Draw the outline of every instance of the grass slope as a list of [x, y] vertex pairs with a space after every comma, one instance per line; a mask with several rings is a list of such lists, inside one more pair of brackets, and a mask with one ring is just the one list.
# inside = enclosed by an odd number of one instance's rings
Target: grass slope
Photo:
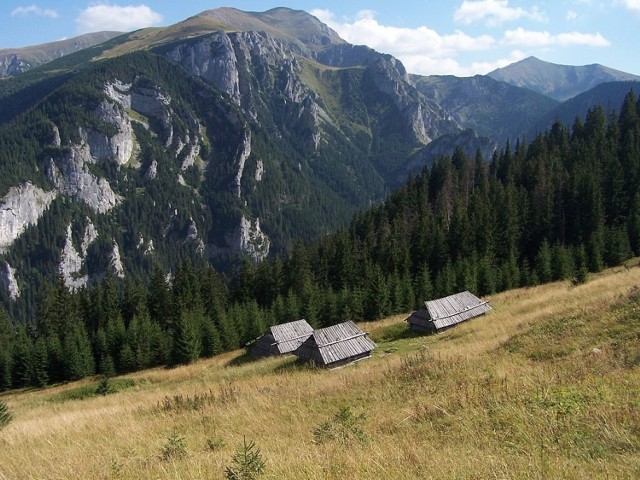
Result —
[[379, 344], [372, 359], [336, 370], [313, 370], [286, 358], [251, 361], [238, 351], [182, 368], [151, 370], [112, 380], [115, 394], [95, 396], [96, 380], [1, 395], [15, 419], [0, 432], [0, 478], [54, 478], [77, 479], [112, 478], [224, 478], [224, 470], [244, 439], [255, 442], [266, 462], [265, 478], [291, 479], [560, 478], [640, 478], [640, 268], [635, 265], [610, 270], [577, 287], [562, 282], [490, 296], [493, 312], [435, 336], [417, 336], [407, 332], [402, 315], [363, 326]]

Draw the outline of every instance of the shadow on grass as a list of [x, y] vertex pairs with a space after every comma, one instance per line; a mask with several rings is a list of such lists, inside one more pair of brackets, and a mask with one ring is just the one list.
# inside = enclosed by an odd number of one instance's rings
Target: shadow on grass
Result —
[[227, 362], [226, 366], [239, 366], [255, 362], [260, 360], [265, 357], [258, 357], [253, 355], [246, 349], [245, 352]]
[[320, 370], [320, 368], [311, 363], [300, 360], [294, 355], [288, 356], [287, 361], [286, 361], [274, 368], [274, 372], [280, 373], [303, 372], [307, 372]]
[[409, 328], [407, 323], [393, 325], [377, 330], [371, 334], [371, 339], [377, 343], [383, 343], [406, 339], [412, 339], [427, 336], [432, 334], [425, 332], [418, 332]]

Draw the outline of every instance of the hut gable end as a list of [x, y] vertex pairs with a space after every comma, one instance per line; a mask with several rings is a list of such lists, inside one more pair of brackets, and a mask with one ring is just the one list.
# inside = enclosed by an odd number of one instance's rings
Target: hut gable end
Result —
[[371, 351], [375, 348], [375, 343], [370, 340], [365, 332], [362, 331], [351, 321], [317, 330], [297, 349], [296, 354], [301, 360], [313, 362], [321, 366], [336, 366], [352, 362], [356, 360], [370, 356]]
[[279, 325], [272, 326], [268, 332], [257, 340], [251, 348], [252, 355], [259, 356], [281, 355], [294, 352], [313, 332], [313, 329], [304, 319]]

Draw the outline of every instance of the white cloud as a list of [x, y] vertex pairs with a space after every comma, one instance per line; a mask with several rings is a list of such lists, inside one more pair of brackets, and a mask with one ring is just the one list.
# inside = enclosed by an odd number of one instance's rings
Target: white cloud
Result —
[[578, 18], [578, 14], [574, 11], [570, 10], [569, 9], [566, 13], [565, 17], [567, 21], [572, 21]]
[[97, 4], [89, 7], [82, 11], [76, 19], [78, 33], [86, 33], [105, 30], [124, 31], [130, 31], [160, 24], [163, 19], [162, 15], [154, 11], [146, 5], [128, 6], [122, 6], [107, 4]]
[[528, 11], [520, 7], [514, 8], [509, 6], [508, 0], [464, 0], [461, 6], [454, 12], [454, 20], [465, 24], [469, 24], [481, 21], [485, 21], [488, 26], [496, 26], [504, 22], [525, 19], [529, 19], [542, 22], [547, 20], [546, 16], [535, 7]]
[[19, 6], [12, 10], [11, 15], [12, 17], [19, 16], [37, 15], [41, 16], [45, 16], [51, 18], [58, 18], [58, 12], [52, 9], [44, 9], [36, 5], [31, 5], [29, 6]]
[[622, 3], [625, 7], [634, 12], [639, 13], [640, 13], [640, 0], [620, 0], [619, 4], [620, 3]]
[[485, 61], [473, 62], [468, 65], [462, 65], [454, 58], [448, 57], [440, 58], [421, 56], [409, 56], [402, 59], [403, 63], [409, 72], [426, 75], [454, 75], [460, 77], [467, 77], [479, 74], [484, 75], [498, 68], [501, 68], [526, 58], [526, 55], [522, 51], [515, 50], [506, 57], [491, 61]]
[[591, 34], [576, 32], [572, 32], [556, 34], [552, 34], [546, 31], [528, 31], [520, 27], [514, 30], [507, 30], [504, 34], [503, 43], [510, 45], [514, 45], [532, 47], [539, 47], [558, 46], [565, 47], [582, 45], [580, 46], [602, 47], [611, 46], [610, 42], [599, 33]]
[[409, 72], [429, 74], [466, 74], [454, 58], [459, 52], [480, 51], [490, 50], [497, 42], [491, 35], [484, 35], [473, 37], [461, 31], [456, 31], [452, 34], [442, 35], [433, 29], [423, 26], [412, 29], [381, 25], [375, 18], [375, 12], [369, 11], [362, 11], [357, 14], [355, 21], [351, 22], [345, 21], [341, 23], [336, 20], [332, 12], [325, 10], [313, 10], [311, 13], [336, 31], [343, 39], [353, 44], [364, 44], [378, 51], [391, 54], [401, 60]]
[[[503, 37], [499, 39], [491, 35], [473, 36], [459, 30], [449, 34], [442, 34], [426, 26], [414, 28], [402, 28], [380, 24], [376, 19], [375, 12], [368, 10], [359, 12], [354, 20], [338, 19], [330, 10], [315, 10], [310, 12], [336, 31], [343, 39], [353, 44], [366, 45], [378, 51], [390, 54], [401, 60], [408, 72], [426, 75], [447, 74], [461, 76], [483, 74], [518, 61], [532, 54], [531, 50], [538, 48], [560, 48], [577, 46], [600, 47], [610, 46], [610, 42], [599, 33], [592, 34], [588, 33], [572, 32], [555, 34], [547, 31], [530, 31], [520, 27], [505, 31]], [[484, 53], [482, 59], [478, 52]]]

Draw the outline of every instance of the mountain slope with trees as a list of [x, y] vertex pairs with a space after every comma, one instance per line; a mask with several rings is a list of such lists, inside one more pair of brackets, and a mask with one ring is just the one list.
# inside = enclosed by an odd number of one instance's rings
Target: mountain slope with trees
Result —
[[413, 177], [382, 204], [355, 216], [349, 227], [309, 245], [296, 242], [289, 257], [253, 263], [245, 261], [228, 282], [207, 263], [179, 262], [169, 283], [165, 271], [157, 265], [147, 283], [126, 282], [121, 290], [112, 276], [93, 287], [70, 293], [61, 281], [45, 287], [34, 325], [12, 326], [7, 317], [1, 317], [0, 385], [2, 389], [75, 379], [97, 372], [107, 375], [158, 365], [187, 363], [244, 345], [263, 333], [269, 325], [305, 318], [313, 326], [327, 326], [347, 320], [371, 320], [416, 308], [422, 301], [466, 289], [485, 295], [508, 289], [568, 278], [577, 284], [587, 281], [588, 274], [621, 263], [640, 251], [640, 103], [630, 91], [616, 116], [608, 116], [597, 106], [570, 130], [559, 123], [527, 145], [520, 143], [495, 153], [489, 163], [479, 156], [471, 159], [460, 150]]
[[[291, 253], [309, 258], [310, 277], [304, 295], [316, 295], [310, 284], [325, 290], [331, 284], [334, 311], [355, 298], [351, 311], [361, 317], [370, 275], [385, 280], [370, 288], [390, 289], [402, 276], [405, 306], [413, 303], [409, 282], [414, 291], [419, 268], [436, 283], [444, 266], [478, 281], [481, 265], [517, 270], [528, 284], [542, 232], [525, 223], [505, 240], [492, 238], [507, 220], [476, 209], [516, 212], [516, 223], [529, 214], [527, 191], [540, 175], [530, 164], [525, 140], [505, 142], [556, 102], [531, 92], [486, 78], [411, 77], [399, 60], [364, 46], [349, 45], [324, 24], [305, 12], [280, 8], [261, 13], [224, 8], [205, 12], [170, 27], [143, 30], [122, 35], [0, 82], [0, 298], [13, 321], [35, 325], [44, 287], [59, 280], [71, 292], [97, 288], [105, 278], [112, 278], [120, 294], [125, 281], [145, 284], [157, 268], [171, 277], [187, 261], [196, 269], [209, 265], [233, 279], [232, 304], [255, 298], [260, 309], [289, 297], [291, 278], [283, 283], [261, 260], [283, 261]], [[379, 204], [394, 189], [405, 184], [410, 173], [410, 185], [426, 182], [435, 213], [422, 219], [422, 212], [407, 213], [407, 220], [366, 221], [356, 239], [342, 232], [343, 244], [307, 247], [347, 226], [354, 215]], [[562, 192], [562, 209], [568, 208], [564, 180], [556, 180], [558, 161], [540, 166]], [[451, 229], [463, 229], [458, 223], [476, 226], [488, 235], [484, 241], [476, 231], [449, 239]], [[261, 268], [267, 288], [256, 292], [249, 281]], [[403, 253], [377, 261], [392, 240]], [[435, 232], [435, 239], [421, 240], [412, 223], [422, 223], [421, 232]], [[599, 168], [611, 168], [607, 159], [620, 153], [612, 145]], [[484, 196], [479, 198], [479, 175], [489, 178]], [[449, 250], [461, 245], [468, 249], [463, 261]], [[422, 243], [426, 253], [413, 246], [407, 263], [407, 242]], [[513, 283], [496, 276], [482, 281], [499, 285]], [[531, 147], [551, 149], [542, 135]], [[384, 299], [382, 307], [369, 307], [368, 316], [389, 308]], [[461, 201], [456, 195], [459, 184], [467, 185]], [[341, 273], [327, 273], [329, 268], [346, 269]], [[359, 260], [355, 272], [349, 258]], [[564, 145], [558, 157], [566, 162]], [[605, 113], [606, 126], [615, 124]]]

